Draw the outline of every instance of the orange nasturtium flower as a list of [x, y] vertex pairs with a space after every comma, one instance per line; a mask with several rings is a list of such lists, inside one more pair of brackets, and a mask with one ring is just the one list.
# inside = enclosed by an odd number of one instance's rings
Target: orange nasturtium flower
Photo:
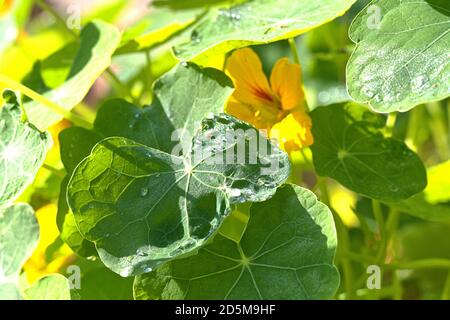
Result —
[[313, 140], [311, 132], [312, 122], [306, 111], [305, 97], [302, 87], [301, 69], [299, 65], [291, 63], [286, 57], [278, 60], [271, 73], [270, 84], [263, 71], [260, 59], [252, 49], [247, 48], [234, 51], [227, 61], [226, 72], [233, 81], [235, 89], [226, 106], [226, 112], [253, 125], [258, 129], [263, 129], [267, 131], [269, 137], [278, 139], [281, 147], [288, 152], [297, 151], [312, 144]]

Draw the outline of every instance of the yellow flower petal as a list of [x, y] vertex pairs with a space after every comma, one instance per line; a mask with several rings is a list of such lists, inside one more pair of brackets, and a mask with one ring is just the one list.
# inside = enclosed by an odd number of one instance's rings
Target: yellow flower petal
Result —
[[235, 89], [233, 96], [236, 100], [244, 104], [250, 105], [257, 108], [262, 105], [274, 105], [275, 99], [267, 79], [263, 71], [261, 61], [254, 51], [248, 48], [247, 48], [234, 51], [227, 62], [226, 72], [234, 82]]
[[269, 134], [271, 138], [275, 138], [279, 140], [280, 146], [282, 148], [288, 153], [299, 150], [312, 144], [313, 144], [313, 137], [311, 131], [312, 123], [310, 117], [306, 113], [299, 111], [295, 111], [287, 116], [281, 121], [274, 125], [271, 129]]
[[278, 60], [272, 71], [270, 82], [273, 91], [277, 96], [281, 102], [281, 106], [283, 110], [291, 110], [298, 107], [300, 107], [302, 111], [304, 107], [304, 93], [302, 87], [301, 67], [297, 64], [290, 63], [287, 58], [283, 58]]

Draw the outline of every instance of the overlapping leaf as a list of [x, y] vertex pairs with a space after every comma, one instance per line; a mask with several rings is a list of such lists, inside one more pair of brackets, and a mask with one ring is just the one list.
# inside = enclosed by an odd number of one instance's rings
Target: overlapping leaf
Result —
[[[218, 14], [214, 12], [192, 32], [192, 37], [191, 41], [175, 47], [175, 53], [181, 60], [203, 59], [208, 55], [224, 54], [234, 49], [254, 44], [268, 43], [297, 36], [311, 29], [330, 21], [346, 12], [355, 1], [351, 0], [323, 0], [319, 1], [299, 0], [295, 1], [287, 0], [254, 0], [226, 9], [220, 10]], [[198, 57], [203, 53], [204, 57]]]
[[419, 104], [442, 99], [450, 95], [450, 64], [447, 50], [450, 46], [450, 2], [445, 0], [374, 0], [354, 21], [350, 30], [350, 36], [357, 46], [348, 64], [347, 73], [347, 81], [350, 95], [359, 102], [368, 102], [376, 112], [406, 111]]
[[[81, 102], [90, 89], [94, 82], [109, 66], [111, 62], [111, 57], [115, 50], [120, 40], [120, 35], [117, 29], [113, 26], [101, 21], [93, 21], [82, 30], [80, 37], [80, 46], [66, 81], [58, 87], [53, 90], [46, 92], [44, 96], [69, 111]], [[25, 105], [30, 121], [38, 127], [44, 129], [61, 120], [61, 116], [49, 110], [44, 106], [37, 102], [32, 101]]]
[[235, 242], [219, 234], [215, 237], [212, 243], [199, 250], [197, 255], [172, 261], [153, 272], [136, 277], [134, 290], [136, 299], [327, 299], [333, 296], [339, 284], [339, 274], [333, 263], [336, 246], [336, 235], [332, 216], [330, 211], [324, 204], [320, 203], [311, 191], [292, 185], [287, 185], [280, 188], [272, 199], [262, 203], [253, 204], [250, 210], [250, 220], [241, 241]]
[[[277, 188], [289, 175], [289, 161], [286, 154], [257, 133], [255, 128], [226, 115], [203, 120], [201, 130], [194, 136], [189, 152], [181, 156], [171, 155], [124, 138], [108, 138], [99, 143], [92, 152], [75, 170], [68, 187], [68, 199], [81, 233], [89, 240], [95, 242], [100, 258], [112, 270], [124, 276], [134, 275], [149, 272], [160, 264], [177, 256], [189, 253], [198, 248], [213, 235], [229, 212], [231, 204], [249, 201], [263, 201], [271, 197]], [[231, 136], [238, 130], [248, 133], [244, 137]]]
[[[154, 87], [155, 97], [152, 105], [143, 109], [133, 105], [121, 99], [109, 100], [99, 109], [94, 125], [94, 130], [72, 127], [65, 130], [60, 134], [61, 152], [61, 158], [69, 175], [82, 160], [89, 155], [94, 145], [104, 138], [118, 136], [127, 138], [150, 147], [155, 148], [169, 153], [178, 144], [178, 140], [182, 137], [181, 128], [186, 129], [186, 133], [192, 136], [200, 121], [209, 113], [219, 113], [223, 111], [225, 103], [232, 91], [231, 82], [225, 75], [214, 69], [202, 69], [192, 64], [180, 64], [157, 81]], [[63, 240], [74, 250], [83, 256], [92, 255], [92, 245], [82, 237], [77, 228], [72, 214], [66, 204], [66, 187], [63, 183], [58, 212], [58, 224], [61, 231]], [[180, 134], [173, 136], [176, 127]]]
[[31, 255], [37, 245], [39, 238], [39, 226], [33, 210], [28, 204], [17, 204], [4, 209], [0, 210], [0, 300], [10, 300], [23, 299], [18, 286], [19, 276], [22, 266]]
[[312, 130], [315, 141], [312, 147], [314, 165], [318, 174], [333, 178], [349, 189], [375, 199], [393, 201], [405, 199], [423, 190], [427, 183], [425, 168], [420, 158], [401, 141], [390, 138], [386, 138], [381, 134], [380, 130], [385, 124], [386, 117], [372, 113], [363, 106], [351, 103], [316, 108], [311, 114], [314, 125]]
[[37, 172], [44, 160], [47, 152], [52, 144], [51, 136], [47, 133], [41, 132], [37, 129], [24, 118], [20, 104], [21, 102], [14, 92], [6, 90], [3, 95], [6, 105], [1, 108], [0, 113], [0, 206], [5, 205], [15, 200], [23, 191], [28, 185], [32, 183]]

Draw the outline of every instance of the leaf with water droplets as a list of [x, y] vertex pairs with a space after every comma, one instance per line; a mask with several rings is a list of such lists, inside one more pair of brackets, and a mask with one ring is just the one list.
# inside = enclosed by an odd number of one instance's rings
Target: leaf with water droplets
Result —
[[11, 300], [22, 299], [19, 289], [19, 275], [23, 265], [31, 255], [38, 243], [39, 239], [39, 226], [33, 210], [28, 204], [16, 204], [0, 210], [0, 300]]
[[355, 0], [323, 0], [319, 1], [301, 0], [271, 0], [257, 1], [253, 0], [230, 8], [221, 10], [217, 13], [213, 11], [208, 19], [198, 25], [192, 33], [191, 41], [175, 47], [175, 55], [182, 60], [190, 60], [201, 61], [209, 56], [224, 54], [234, 49], [256, 44], [268, 43], [297, 36], [307, 31], [326, 23], [343, 14], [351, 7]]
[[294, 185], [286, 185], [279, 188], [275, 196], [265, 202], [253, 204], [250, 209], [250, 219], [241, 240], [234, 241], [218, 233], [211, 243], [200, 249], [197, 255], [172, 261], [151, 273], [138, 276], [135, 281], [134, 292], [136, 299], [246, 299], [250, 300], [263, 299], [328, 299], [333, 297], [339, 285], [339, 274], [333, 263], [337, 242], [332, 215], [329, 209], [319, 201], [311, 191]]
[[351, 38], [358, 45], [348, 63], [347, 72], [347, 83], [350, 95], [357, 101], [367, 103], [377, 112], [407, 111], [417, 105], [424, 103], [443, 99], [450, 95], [450, 62], [449, 58], [450, 36], [450, 2], [446, 0], [373, 0], [356, 18], [353, 22], [349, 32]]
[[231, 204], [252, 201], [263, 201], [271, 197], [289, 175], [290, 167], [287, 155], [274, 144], [259, 134], [255, 128], [230, 116], [224, 114], [203, 120], [201, 127], [182, 156], [172, 155], [125, 138], [107, 138], [95, 146], [90, 156], [83, 160], [74, 171], [68, 187], [68, 201], [82, 236], [95, 243], [100, 257], [107, 267], [124, 277], [144, 273], [171, 259], [190, 253], [197, 249], [215, 233], [229, 212]]
[[383, 115], [373, 113], [363, 106], [353, 103], [348, 103], [316, 108], [311, 114], [314, 125], [312, 130], [315, 141], [311, 148], [313, 153], [314, 166], [319, 175], [333, 178], [349, 189], [356, 192], [375, 199], [390, 201], [395, 201], [405, 199], [423, 190], [427, 184], [426, 171], [421, 159], [402, 142], [392, 138], [385, 138], [379, 130], [384, 127], [386, 119]]
[[[178, 65], [172, 70], [156, 81], [154, 88], [155, 96], [153, 105], [143, 108], [138, 107], [121, 99], [113, 99], [106, 102], [100, 107], [92, 130], [76, 127], [70, 127], [61, 132], [59, 137], [61, 148], [61, 158], [68, 174], [71, 175], [76, 166], [89, 154], [96, 143], [107, 137], [125, 137], [147, 146], [161, 150], [169, 153], [180, 142], [176, 140], [182, 137], [173, 136], [175, 128], [186, 129], [186, 133], [192, 137], [199, 123], [208, 113], [223, 113], [225, 103], [232, 92], [232, 85], [229, 79], [220, 71], [209, 68], [202, 69], [191, 63]], [[66, 187], [64, 182], [61, 187], [61, 193], [58, 211], [58, 225], [62, 234], [62, 238], [74, 251], [83, 256], [92, 255], [92, 244], [81, 236], [76, 225], [73, 215], [66, 204]], [[141, 189], [141, 195], [152, 191]]]
[[25, 119], [20, 106], [21, 102], [16, 94], [9, 90], [5, 90], [3, 97], [6, 103], [0, 110], [0, 207], [12, 202], [21, 194], [28, 185], [32, 183], [38, 170], [41, 166], [44, 160], [46, 155], [52, 144], [51, 136], [47, 133], [41, 132], [37, 129]]

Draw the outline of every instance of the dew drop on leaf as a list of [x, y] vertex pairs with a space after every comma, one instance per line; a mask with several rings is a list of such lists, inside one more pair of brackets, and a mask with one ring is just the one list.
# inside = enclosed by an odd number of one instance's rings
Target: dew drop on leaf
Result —
[[145, 187], [140, 190], [140, 194], [142, 197], [146, 197], [148, 195], [149, 189]]

